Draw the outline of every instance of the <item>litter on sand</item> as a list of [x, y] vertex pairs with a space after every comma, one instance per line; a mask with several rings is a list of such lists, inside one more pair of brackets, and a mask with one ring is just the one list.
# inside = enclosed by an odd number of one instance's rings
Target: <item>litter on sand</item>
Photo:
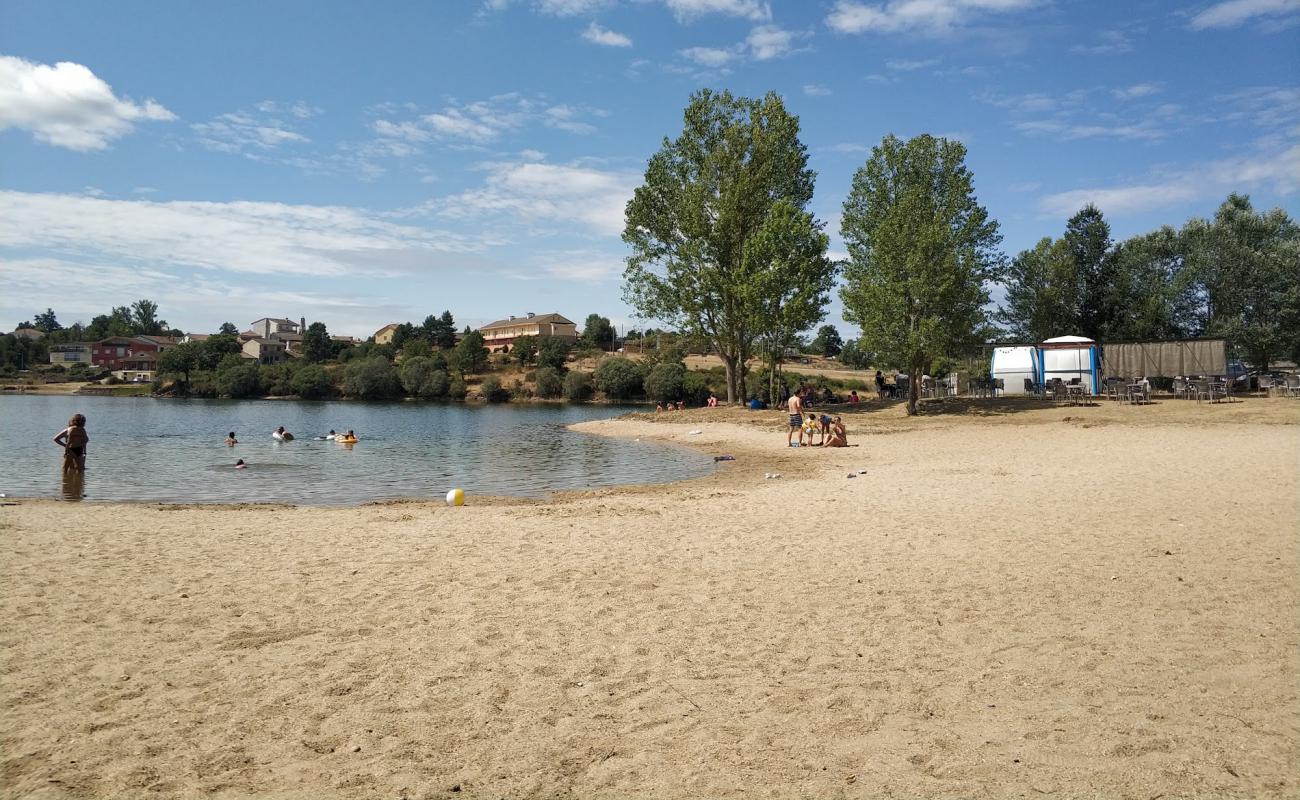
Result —
[[726, 461], [733, 461], [735, 460], [734, 456], [730, 455], [721, 455], [719, 456], [715, 456], [714, 459], [715, 462]]
[[689, 431], [688, 435], [698, 435], [702, 434], [702, 430], [695, 430]]
[[782, 477], [782, 473], [765, 473], [764, 479], [778, 479]]
[[858, 474], [853, 473], [849, 473], [848, 475], [847, 473], [847, 478], [856, 478]]

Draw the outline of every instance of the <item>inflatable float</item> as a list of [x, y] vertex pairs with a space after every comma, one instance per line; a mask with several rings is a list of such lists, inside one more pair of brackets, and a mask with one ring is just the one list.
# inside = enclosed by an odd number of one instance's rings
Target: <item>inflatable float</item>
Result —
[[334, 438], [334, 441], [341, 444], [354, 444], [358, 442], [358, 438], [354, 436], [350, 437], [339, 435]]
[[277, 431], [272, 433], [272, 437], [278, 441], [282, 441], [286, 442], [294, 440], [293, 434], [288, 432], [281, 433]]

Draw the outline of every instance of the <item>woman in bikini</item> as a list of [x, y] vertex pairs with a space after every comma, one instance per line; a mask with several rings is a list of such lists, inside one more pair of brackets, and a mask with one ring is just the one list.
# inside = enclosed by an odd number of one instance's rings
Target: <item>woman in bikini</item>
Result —
[[85, 457], [89, 437], [85, 429], [86, 419], [84, 415], [78, 413], [71, 418], [67, 427], [53, 438], [54, 442], [64, 448], [63, 472], [83, 472], [85, 468]]

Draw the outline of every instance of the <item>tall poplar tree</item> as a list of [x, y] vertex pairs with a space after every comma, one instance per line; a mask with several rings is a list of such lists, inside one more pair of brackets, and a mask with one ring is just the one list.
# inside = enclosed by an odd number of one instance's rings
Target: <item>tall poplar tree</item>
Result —
[[850, 193], [844, 204], [841, 232], [850, 256], [841, 293], [847, 319], [862, 328], [861, 346], [908, 370], [911, 384], [907, 412], [915, 415], [922, 374], [936, 356], [956, 354], [976, 344], [987, 317], [984, 307], [989, 297], [985, 283], [996, 278], [1003, 260], [998, 248], [1001, 239], [997, 224], [975, 198], [972, 174], [964, 164], [966, 150], [960, 142], [923, 135], [904, 141], [890, 134], [874, 149], [866, 164], [855, 173]]
[[[647, 164], [644, 181], [627, 205], [623, 240], [632, 248], [625, 271], [624, 299], [644, 318], [663, 320], [686, 333], [705, 336], [719, 353], [726, 370], [728, 399], [734, 402], [743, 395], [746, 366], [758, 336], [776, 323], [761, 312], [761, 299], [753, 290], [753, 270], [763, 268], [762, 260], [746, 257], [746, 249], [764, 226], [776, 205], [783, 202], [801, 214], [813, 196], [815, 173], [807, 167], [807, 150], [799, 139], [799, 123], [774, 92], [755, 100], [703, 89], [692, 96], [684, 114], [683, 131], [674, 141], [666, 138]], [[802, 215], [803, 225], [813, 225], [811, 216]]]
[[1113, 322], [1112, 315], [1114, 308], [1110, 298], [1113, 280], [1112, 244], [1109, 226], [1100, 210], [1091, 202], [1069, 219], [1063, 240], [1074, 258], [1079, 287], [1077, 322], [1079, 327], [1078, 333], [1098, 341], [1105, 339]]

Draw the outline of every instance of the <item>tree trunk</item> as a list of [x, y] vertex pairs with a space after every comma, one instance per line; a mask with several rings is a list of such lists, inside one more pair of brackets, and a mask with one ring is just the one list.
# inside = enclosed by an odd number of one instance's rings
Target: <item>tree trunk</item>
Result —
[[922, 385], [922, 371], [920, 367], [913, 365], [910, 370], [909, 377], [909, 393], [907, 407], [907, 415], [912, 416], [917, 414], [917, 405]]
[[724, 363], [727, 386], [728, 403], [734, 404], [737, 398], [736, 385], [736, 358], [723, 353], [719, 354]]

